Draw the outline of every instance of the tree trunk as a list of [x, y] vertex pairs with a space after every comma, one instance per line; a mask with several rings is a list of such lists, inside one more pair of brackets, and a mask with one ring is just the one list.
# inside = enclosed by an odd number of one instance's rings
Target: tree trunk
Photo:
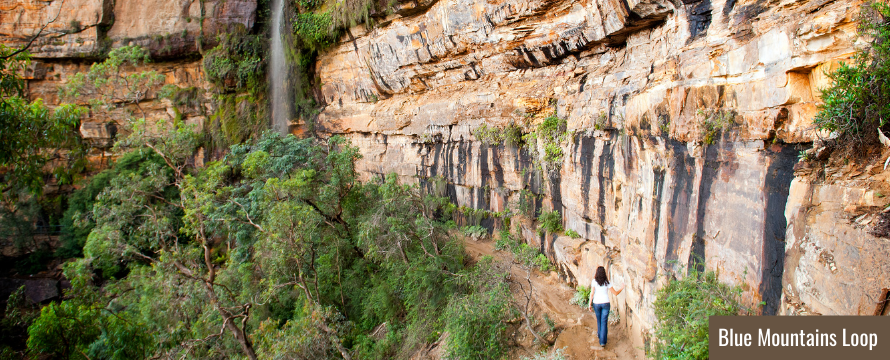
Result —
[[223, 318], [225, 327], [230, 331], [241, 346], [243, 352], [252, 360], [257, 360], [257, 356], [251, 342], [250, 342], [245, 333], [243, 328], [239, 328], [237, 324], [234, 323], [234, 316], [228, 311], [221, 306], [211, 283], [205, 283], [205, 287], [209, 294], [212, 301]]

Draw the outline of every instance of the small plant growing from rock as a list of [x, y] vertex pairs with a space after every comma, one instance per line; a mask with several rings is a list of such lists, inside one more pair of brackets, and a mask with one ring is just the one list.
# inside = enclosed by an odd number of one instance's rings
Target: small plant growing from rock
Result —
[[473, 130], [472, 132], [475, 138], [479, 141], [485, 144], [490, 145], [499, 145], [502, 139], [501, 139], [499, 131], [496, 127], [491, 126], [491, 127], [486, 124], [482, 124], [482, 125]]
[[810, 154], [807, 150], [803, 150], [799, 152], [798, 156], [800, 161], [805, 162], [807, 162], [811, 160], [811, 158]]
[[571, 229], [569, 229], [565, 231], [565, 235], [570, 237], [574, 239], [581, 238], [581, 235], [579, 234], [575, 231]]
[[426, 144], [431, 144], [435, 142], [436, 141], [435, 136], [429, 133], [424, 133], [420, 135], [420, 142]]
[[549, 162], [547, 163], [555, 164], [561, 161], [563, 156], [563, 151], [559, 144], [552, 143], [544, 144], [544, 161]]
[[537, 137], [543, 142], [544, 156], [543, 160], [548, 164], [557, 168], [561, 162], [564, 154], [561, 145], [566, 139], [566, 134], [567, 121], [558, 117], [555, 113], [548, 117], [537, 127]]
[[658, 127], [659, 132], [660, 130], [660, 135], [664, 136], [668, 136], [670, 132], [670, 121], [668, 117], [663, 115], [659, 116]]
[[863, 39], [870, 39], [868, 45], [858, 52], [850, 63], [840, 63], [839, 69], [827, 75], [832, 79], [832, 84], [821, 91], [821, 98], [824, 103], [813, 121], [818, 129], [837, 134], [837, 144], [845, 147], [847, 151], [864, 150], [870, 145], [878, 142], [878, 129], [886, 129], [887, 121], [890, 117], [890, 88], [886, 85], [890, 77], [890, 31], [890, 5], [876, 1], [862, 6], [859, 34]]
[[142, 118], [146, 118], [146, 112], [139, 104], [151, 94], [161, 89], [165, 76], [155, 71], [146, 71], [135, 73], [128, 73], [121, 71], [131, 66], [137, 68], [150, 62], [148, 49], [136, 46], [126, 46], [111, 51], [108, 58], [103, 62], [93, 64], [88, 72], [80, 72], [71, 77], [68, 82], [60, 88], [61, 98], [81, 100], [78, 98], [86, 97], [94, 110], [103, 110], [108, 111], [121, 105], [131, 105], [139, 111]]
[[488, 145], [503, 145], [511, 147], [517, 147], [522, 145], [524, 135], [521, 127], [514, 123], [510, 123], [507, 127], [500, 128], [483, 124], [472, 131], [475, 138], [481, 142]]
[[609, 122], [607, 114], [604, 112], [600, 112], [600, 113], [594, 121], [594, 122], [593, 126], [594, 130], [606, 130], [608, 127]]
[[710, 110], [699, 109], [697, 113], [700, 118], [699, 124], [701, 141], [707, 145], [711, 145], [732, 126], [734, 115], [731, 111], [717, 110], [716, 111]]
[[73, 19], [69, 24], [68, 34], [69, 33], [77, 33], [82, 31], [83, 29], [82, 25], [79, 20]]

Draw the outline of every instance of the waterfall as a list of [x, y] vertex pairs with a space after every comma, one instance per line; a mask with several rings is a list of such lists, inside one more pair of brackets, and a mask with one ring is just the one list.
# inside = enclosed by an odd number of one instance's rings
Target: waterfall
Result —
[[281, 29], [283, 20], [284, 6], [284, 0], [273, 0], [273, 6], [271, 40], [271, 55], [268, 74], [269, 78], [272, 112], [272, 129], [286, 135], [289, 131], [290, 113], [289, 105], [291, 101], [289, 94], [289, 73], [284, 51], [284, 46], [281, 35]]

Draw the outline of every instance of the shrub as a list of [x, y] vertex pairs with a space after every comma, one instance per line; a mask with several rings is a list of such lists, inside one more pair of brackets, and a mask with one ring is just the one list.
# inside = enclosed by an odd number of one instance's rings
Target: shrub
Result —
[[68, 34], [69, 33], [77, 33], [82, 31], [83, 29], [81, 22], [75, 19], [72, 19], [69, 24]]
[[500, 236], [495, 245], [495, 250], [509, 250], [513, 255], [516, 262], [526, 267], [536, 267], [540, 270], [545, 272], [554, 270], [555, 268], [550, 260], [538, 250], [525, 243], [520, 243], [508, 230], [501, 230]]
[[543, 272], [547, 272], [555, 270], [555, 268], [548, 258], [543, 254], [538, 253], [537, 256], [534, 257], [533, 264], [537, 267]]
[[538, 126], [537, 131], [538, 135], [547, 142], [554, 142], [558, 143], [562, 141], [566, 132], [567, 121], [559, 118], [555, 113], [548, 117]]
[[511, 250], [514, 245], [515, 247], [515, 242], [512, 238], [510, 232], [506, 229], [502, 229], [498, 238], [495, 243], [495, 249], [499, 251], [507, 250]]
[[738, 315], [743, 309], [739, 302], [741, 289], [719, 282], [716, 273], [711, 271], [702, 273], [692, 269], [684, 279], [671, 279], [668, 284], [657, 292], [654, 307], [656, 317], [655, 332], [655, 350], [651, 355], [656, 359], [708, 359], [709, 355], [708, 345], [709, 335], [708, 316], [717, 316]]
[[839, 69], [828, 75], [832, 80], [832, 84], [821, 92], [823, 103], [813, 122], [818, 129], [837, 133], [839, 144], [852, 143], [854, 150], [863, 146], [877, 141], [877, 128], [885, 127], [887, 119], [890, 119], [890, 21], [890, 6], [878, 1], [862, 7], [862, 15], [859, 32], [863, 39], [871, 39], [869, 46], [856, 54], [851, 64], [842, 63]]
[[576, 289], [576, 291], [571, 300], [570, 303], [577, 305], [583, 308], [587, 307], [589, 300], [591, 289], [590, 287], [579, 285]]
[[575, 231], [571, 229], [567, 229], [565, 232], [565, 235], [570, 237], [574, 239], [581, 238], [581, 235], [579, 234]]
[[536, 267], [545, 272], [554, 270], [554, 268], [551, 262], [547, 259], [545, 255], [541, 254], [539, 250], [532, 247], [525, 243], [521, 243], [513, 247], [513, 253], [516, 261], [525, 266], [530, 267]]
[[544, 147], [544, 161], [551, 164], [557, 164], [562, 161], [563, 156], [563, 152], [561, 146], [557, 143], [547, 143]]
[[465, 236], [472, 238], [475, 240], [477, 240], [487, 235], [487, 229], [481, 226], [475, 225], [463, 227], [462, 231]]
[[[529, 190], [525, 189], [520, 189], [519, 192], [518, 200], [516, 203], [517, 212], [521, 213], [527, 217], [532, 219], [536, 217], [536, 209], [535, 205], [538, 195]], [[525, 176], [526, 171], [523, 170], [523, 179]]]
[[593, 128], [596, 130], [604, 130], [608, 128], [609, 128], [609, 121], [608, 117], [605, 112], [601, 112], [595, 120], [594, 119]]
[[560, 164], [564, 155], [561, 146], [566, 137], [566, 128], [567, 124], [566, 120], [560, 119], [555, 113], [547, 118], [537, 127], [537, 136], [543, 141], [544, 155], [544, 161], [549, 164], [554, 165]]
[[485, 144], [492, 145], [500, 145], [502, 144], [509, 147], [517, 147], [522, 145], [523, 141], [523, 135], [522, 128], [514, 123], [512, 123], [504, 128], [491, 127], [486, 124], [484, 124], [473, 130], [473, 134], [476, 139]]
[[327, 13], [315, 13], [309, 12], [307, 13], [298, 13], [292, 20], [294, 33], [301, 42], [302, 47], [312, 50], [321, 50], [335, 43], [337, 32], [332, 30], [333, 25], [331, 16]]
[[558, 211], [543, 212], [538, 218], [539, 224], [538, 228], [538, 232], [542, 234], [545, 232], [556, 233], [563, 231], [562, 222], [562, 217]]

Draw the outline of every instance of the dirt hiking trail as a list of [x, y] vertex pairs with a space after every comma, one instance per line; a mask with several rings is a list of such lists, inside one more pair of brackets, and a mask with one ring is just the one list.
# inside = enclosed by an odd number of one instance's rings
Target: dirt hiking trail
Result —
[[[631, 341], [625, 336], [623, 327], [619, 324], [609, 327], [608, 343], [604, 350], [594, 350], [599, 346], [596, 330], [596, 322], [593, 313], [570, 302], [576, 290], [560, 280], [555, 272], [546, 273], [533, 269], [530, 278], [533, 288], [533, 303], [529, 316], [534, 315], [539, 324], [534, 329], [539, 333], [548, 333], [548, 327], [542, 320], [545, 313], [555, 324], [554, 331], [546, 336], [547, 341], [554, 341], [553, 349], [562, 348], [567, 359], [575, 360], [598, 359], [645, 359], [645, 354], [642, 349], [634, 348]], [[524, 268], [514, 263], [512, 254], [508, 251], [499, 251], [494, 249], [494, 241], [490, 238], [477, 241], [468, 238], [464, 241], [467, 254], [475, 261], [484, 255], [491, 255], [499, 262], [507, 265], [511, 274], [511, 289], [517, 299], [525, 299], [523, 293], [519, 288], [518, 283], [526, 283], [527, 272]], [[521, 321], [511, 328], [514, 348], [510, 355], [511, 360], [531, 356], [546, 348], [534, 342], [534, 338]]]

